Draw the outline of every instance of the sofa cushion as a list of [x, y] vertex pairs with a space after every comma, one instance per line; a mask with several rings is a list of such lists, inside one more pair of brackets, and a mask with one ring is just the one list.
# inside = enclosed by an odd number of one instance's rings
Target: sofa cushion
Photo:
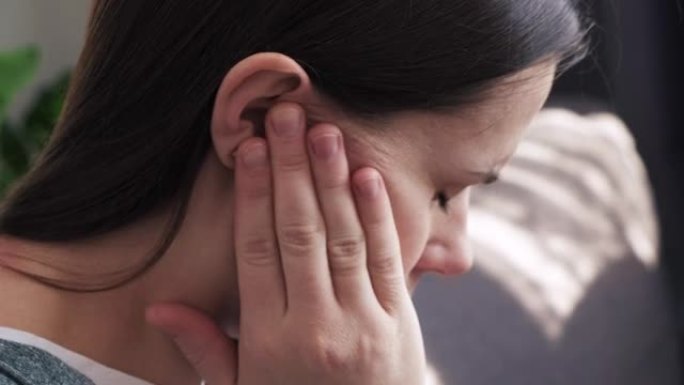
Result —
[[424, 332], [428, 357], [435, 367], [443, 384], [488, 385], [582, 384], [586, 385], [679, 384], [677, 340], [669, 301], [659, 269], [657, 222], [647, 176], [629, 131], [619, 119], [607, 114], [580, 116], [568, 110], [544, 110], [534, 122], [530, 132], [496, 185], [476, 188], [473, 192], [470, 219], [470, 233], [476, 253], [476, 266], [472, 272], [460, 278], [427, 277], [418, 289], [415, 298]]

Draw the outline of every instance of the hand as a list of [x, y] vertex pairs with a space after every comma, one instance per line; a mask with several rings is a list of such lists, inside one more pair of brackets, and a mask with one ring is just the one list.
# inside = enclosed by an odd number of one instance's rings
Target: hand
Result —
[[288, 103], [273, 107], [266, 118], [267, 140], [252, 137], [239, 147], [236, 164], [235, 241], [241, 308], [239, 345], [228, 339], [213, 321], [193, 310], [179, 305], [160, 305], [148, 312], [148, 320], [170, 334], [208, 385], [339, 384], [372, 385], [421, 384], [425, 381], [426, 361], [418, 320], [405, 283], [399, 242], [388, 196], [381, 177], [376, 170], [369, 168], [358, 170], [351, 179], [340, 129], [329, 124], [318, 124], [307, 132], [304, 113], [299, 105]]

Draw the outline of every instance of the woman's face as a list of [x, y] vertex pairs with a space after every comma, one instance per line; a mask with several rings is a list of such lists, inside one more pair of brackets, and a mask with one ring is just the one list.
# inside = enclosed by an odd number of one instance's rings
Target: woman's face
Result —
[[[311, 123], [325, 122], [337, 125], [342, 131], [351, 171], [366, 166], [376, 168], [385, 179], [400, 240], [407, 285], [413, 291], [423, 273], [431, 272], [452, 275], [462, 274], [470, 268], [472, 260], [467, 231], [470, 186], [492, 181], [513, 153], [533, 118], [541, 108], [549, 93], [555, 72], [555, 64], [540, 64], [503, 81], [479, 102], [455, 111], [441, 113], [407, 112], [395, 114], [380, 121], [364, 122], [346, 116], [328, 102], [317, 97], [306, 101], [284, 98], [278, 101], [299, 103], [303, 106]], [[225, 255], [234, 253], [232, 234], [232, 203], [227, 203], [226, 194], [234, 187], [227, 182], [224, 166], [216, 159], [199, 176], [196, 190], [188, 211], [187, 224], [176, 239], [178, 261], [184, 268], [170, 268], [176, 275], [164, 281], [169, 282], [196, 282], [196, 295], [191, 295], [189, 287], [184, 287], [188, 297], [207, 298], [207, 309], [223, 308], [227, 301], [229, 314], [237, 314], [239, 304], [234, 257], [227, 259]], [[446, 208], [435, 198], [438, 193], [450, 198]], [[173, 260], [166, 257], [160, 263]], [[198, 251], [198, 242], [204, 246]], [[195, 258], [186, 258], [191, 252]]]
[[[471, 267], [473, 258], [469, 245], [467, 229], [470, 186], [494, 182], [498, 173], [512, 155], [534, 117], [542, 107], [550, 91], [556, 65], [542, 64], [518, 74], [501, 85], [482, 101], [456, 112], [443, 114], [410, 112], [399, 114], [372, 127], [340, 118], [336, 122], [344, 134], [351, 170], [364, 166], [376, 167], [384, 177], [393, 207], [394, 217], [400, 238], [408, 287], [413, 290], [424, 273], [433, 272], [448, 275], [460, 275]], [[439, 193], [450, 199], [444, 207], [436, 197]]]

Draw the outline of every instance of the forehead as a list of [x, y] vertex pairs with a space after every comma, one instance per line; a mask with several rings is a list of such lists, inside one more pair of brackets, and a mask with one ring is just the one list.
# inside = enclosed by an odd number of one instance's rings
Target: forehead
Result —
[[529, 69], [503, 81], [486, 95], [479, 102], [449, 113], [406, 112], [395, 115], [382, 124], [387, 126], [374, 135], [374, 146], [389, 163], [404, 160], [408, 167], [434, 170], [440, 174], [457, 173], [462, 180], [469, 177], [482, 178], [474, 173], [485, 173], [499, 169], [510, 158], [534, 117], [541, 108], [549, 94], [555, 70], [554, 65], [545, 65]]

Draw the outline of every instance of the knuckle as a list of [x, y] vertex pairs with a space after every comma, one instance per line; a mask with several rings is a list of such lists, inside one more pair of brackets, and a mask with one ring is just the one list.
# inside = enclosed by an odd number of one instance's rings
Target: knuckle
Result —
[[384, 357], [388, 357], [391, 351], [387, 349], [387, 342], [381, 340], [377, 337], [384, 334], [380, 331], [373, 336], [367, 334], [361, 335], [357, 342], [356, 348], [354, 352], [355, 357], [362, 362], [371, 363], [381, 361]]
[[332, 337], [321, 334], [317, 334], [304, 345], [304, 349], [303, 356], [310, 366], [328, 373], [338, 373], [341, 371], [350, 371], [355, 365], [355, 358], [350, 349], [344, 347]]
[[396, 263], [395, 259], [397, 258], [390, 250], [384, 250], [373, 253], [373, 257], [369, 258], [368, 265], [370, 269], [377, 273], [384, 275], [391, 275], [396, 273]]
[[277, 258], [273, 258], [277, 249], [274, 240], [260, 237], [256, 237], [254, 238], [248, 239], [243, 243], [242, 250], [242, 259], [250, 265], [257, 266], [270, 266], [277, 262]]
[[366, 251], [366, 244], [364, 236], [350, 236], [329, 240], [327, 247], [332, 267], [332, 268], [338, 271], [344, 271], [355, 270], [360, 267], [360, 262], [364, 260], [362, 257]]
[[284, 154], [280, 155], [275, 163], [275, 166], [278, 171], [285, 172], [293, 172], [305, 170], [309, 167], [309, 162], [308, 157], [304, 154], [298, 154]]
[[300, 353], [304, 360], [309, 366], [325, 373], [349, 373], [363, 371], [376, 363], [385, 359], [392, 350], [388, 350], [388, 343], [379, 336], [388, 335], [382, 331], [373, 334], [369, 333], [355, 333], [351, 335], [341, 330], [336, 333], [313, 332], [302, 347], [304, 351]]
[[279, 239], [282, 247], [297, 250], [309, 250], [318, 243], [323, 232], [320, 226], [308, 224], [289, 224], [281, 227], [279, 234]]

